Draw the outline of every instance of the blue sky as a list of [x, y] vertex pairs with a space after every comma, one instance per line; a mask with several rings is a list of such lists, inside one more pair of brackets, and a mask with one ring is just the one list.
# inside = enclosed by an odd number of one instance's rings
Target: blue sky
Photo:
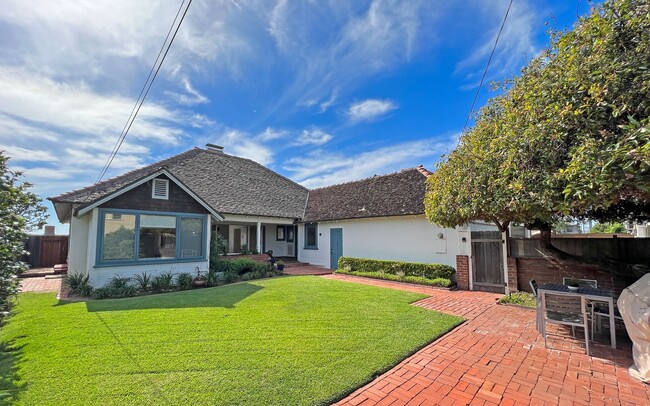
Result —
[[[376, 0], [287, 1], [194, 0], [156, 83], [109, 172], [109, 177], [209, 142], [224, 145], [227, 153], [251, 158], [308, 187], [318, 187], [391, 172], [421, 164], [432, 170], [441, 155], [453, 149], [461, 132], [488, 57], [509, 0], [462, 1]], [[24, 170], [27, 180], [35, 184], [35, 191], [44, 198], [94, 183], [130, 112], [181, 1], [96, 1], [5, 0], [0, 11], [0, 149], [7, 151], [13, 168]], [[490, 96], [488, 82], [512, 76], [548, 43], [548, 29], [570, 29], [577, 16], [589, 11], [589, 1], [541, 0], [515, 0], [476, 107]], [[49, 201], [50, 224], [58, 224]], [[68, 228], [58, 225], [58, 233]]]

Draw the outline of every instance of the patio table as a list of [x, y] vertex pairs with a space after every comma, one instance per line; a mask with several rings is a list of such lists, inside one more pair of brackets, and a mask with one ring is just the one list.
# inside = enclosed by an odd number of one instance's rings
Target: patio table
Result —
[[[614, 314], [614, 299], [610, 290], [599, 289], [587, 287], [581, 287], [576, 290], [571, 290], [567, 285], [547, 283], [538, 287], [538, 296], [540, 299], [537, 303], [537, 312], [538, 322], [545, 336], [545, 325], [542, 312], [545, 311], [546, 294], [560, 295], [574, 297], [580, 297], [581, 302], [592, 301], [604, 302], [608, 304], [609, 312], [610, 329], [611, 347], [615, 349], [616, 345], [615, 319]], [[583, 313], [583, 318], [587, 315]], [[584, 334], [589, 334], [586, 330]]]

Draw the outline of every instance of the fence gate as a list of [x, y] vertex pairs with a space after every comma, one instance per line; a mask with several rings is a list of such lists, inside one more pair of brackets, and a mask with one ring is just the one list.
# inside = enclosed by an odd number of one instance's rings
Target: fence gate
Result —
[[498, 231], [478, 231], [476, 232], [471, 232], [473, 289], [475, 290], [499, 293], [505, 293], [505, 285], [503, 267], [503, 247], [502, 234]]
[[40, 251], [39, 255], [40, 259], [39, 264], [40, 267], [51, 267], [57, 264], [62, 264], [67, 262], [68, 246], [68, 236], [42, 236], [40, 239]]

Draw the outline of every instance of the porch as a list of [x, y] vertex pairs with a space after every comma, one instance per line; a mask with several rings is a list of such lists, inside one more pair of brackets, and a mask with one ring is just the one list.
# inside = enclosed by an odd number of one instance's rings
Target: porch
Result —
[[212, 224], [212, 232], [217, 233], [225, 240], [227, 255], [246, 254], [250, 254], [255, 252], [264, 253], [272, 250], [275, 257], [283, 257], [296, 258], [297, 252], [297, 228], [290, 219], [235, 219], [227, 218], [226, 220]]

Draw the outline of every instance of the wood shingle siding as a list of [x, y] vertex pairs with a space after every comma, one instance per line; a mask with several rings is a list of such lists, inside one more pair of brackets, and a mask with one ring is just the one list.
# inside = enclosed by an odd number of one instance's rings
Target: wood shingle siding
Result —
[[[152, 198], [152, 187], [153, 179], [102, 204], [99, 208], [126, 209], [131, 210], [154, 211], [202, 214], [208, 214], [207, 210], [186, 192], [173, 182], [169, 182], [169, 199], [158, 199]], [[167, 179], [163, 174], [158, 178]]]

